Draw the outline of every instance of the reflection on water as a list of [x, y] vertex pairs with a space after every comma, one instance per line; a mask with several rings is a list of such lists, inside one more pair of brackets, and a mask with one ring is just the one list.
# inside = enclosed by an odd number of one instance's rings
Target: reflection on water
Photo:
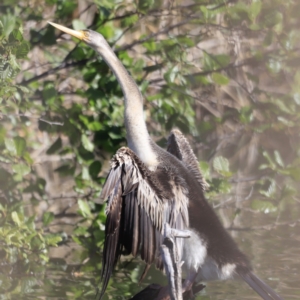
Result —
[[[6, 293], [0, 295], [0, 299], [95, 299], [95, 287], [99, 281], [99, 275], [101, 267], [99, 256], [90, 257], [87, 262], [81, 263], [89, 256], [86, 251], [73, 243], [69, 243], [51, 250], [52, 259], [47, 266], [37, 266], [35, 274], [26, 274], [26, 270], [22, 270], [17, 275], [15, 271], [13, 278], [0, 278], [0, 288], [7, 286]], [[300, 299], [300, 286], [299, 282], [300, 268], [300, 257], [299, 252], [300, 244], [300, 223], [291, 223], [287, 225], [281, 225], [270, 229], [244, 230], [232, 232], [241, 249], [251, 258], [255, 272], [259, 276], [277, 291], [285, 300], [294, 299]], [[152, 268], [143, 283], [139, 287], [138, 282], [144, 266], [137, 259], [123, 258], [110, 283], [104, 299], [128, 299], [150, 283], [166, 284], [165, 277], [158, 271]], [[212, 299], [216, 300], [235, 299], [260, 299], [245, 283], [239, 281], [228, 281], [224, 282], [210, 282], [202, 292], [195, 299]], [[243, 220], [244, 225], [255, 224], [256, 227], [275, 223], [273, 216], [259, 214]], [[281, 216], [280, 222], [290, 222], [290, 213], [285, 217]]]
[[[269, 231], [266, 230], [242, 232], [237, 239], [238, 243], [247, 255], [251, 258], [254, 271], [260, 277], [269, 285], [275, 289], [285, 300], [292, 299], [300, 299], [300, 286], [299, 282], [300, 266], [300, 257], [299, 253], [300, 239], [299, 235], [300, 225], [295, 226], [280, 226]], [[206, 294], [210, 295], [210, 299], [260, 299], [258, 295], [249, 288], [244, 282], [231, 281], [229, 282], [215, 282], [207, 284]], [[252, 245], [252, 241], [255, 241], [255, 246]], [[201, 297], [196, 299], [202, 299]]]

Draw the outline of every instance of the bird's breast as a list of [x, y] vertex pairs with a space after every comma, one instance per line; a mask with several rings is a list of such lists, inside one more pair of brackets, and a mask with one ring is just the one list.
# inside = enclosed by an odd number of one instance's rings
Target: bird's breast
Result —
[[189, 230], [191, 234], [190, 238], [185, 239], [183, 247], [183, 255], [182, 259], [184, 262], [184, 269], [187, 271], [192, 270], [197, 271], [204, 263], [206, 259], [207, 255], [207, 246], [205, 241], [199, 235], [195, 230], [191, 229], [189, 229]]
[[215, 260], [208, 255], [207, 250], [207, 244], [205, 239], [201, 238], [199, 234], [194, 229], [189, 229], [192, 237], [185, 239], [183, 247], [183, 255], [182, 260], [184, 261], [183, 270], [188, 277], [192, 273], [196, 272], [198, 273], [196, 281], [204, 281], [225, 280], [233, 277], [235, 273], [236, 265], [233, 263], [227, 263], [219, 267]]

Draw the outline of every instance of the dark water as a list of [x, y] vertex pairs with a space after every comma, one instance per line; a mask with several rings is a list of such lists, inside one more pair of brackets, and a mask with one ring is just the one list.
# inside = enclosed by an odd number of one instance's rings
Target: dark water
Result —
[[[293, 209], [280, 215], [258, 214], [246, 214], [233, 226], [239, 229], [230, 231], [241, 248], [252, 261], [255, 273], [276, 290], [285, 300], [294, 299], [300, 299], [300, 223], [297, 223], [297, 210]], [[26, 274], [22, 272], [17, 276], [0, 280], [0, 284], [9, 284], [14, 287], [5, 294], [0, 295], [0, 299], [95, 299], [95, 288], [99, 280], [99, 274], [101, 269], [100, 256], [89, 257], [87, 251], [72, 242], [51, 250], [51, 259], [49, 263], [43, 266], [37, 266], [37, 271], [33, 274]], [[141, 286], [138, 285], [139, 278], [143, 271], [143, 266], [138, 259], [122, 258], [121, 262], [109, 285], [105, 299], [127, 299], [149, 284], [153, 283], [166, 284], [165, 276], [153, 268]], [[211, 282], [206, 284], [206, 287], [195, 299], [213, 299], [217, 300], [234, 299], [261, 299], [246, 284], [240, 281], [227, 281], [223, 282]], [[276, 219], [279, 225], [274, 226]]]

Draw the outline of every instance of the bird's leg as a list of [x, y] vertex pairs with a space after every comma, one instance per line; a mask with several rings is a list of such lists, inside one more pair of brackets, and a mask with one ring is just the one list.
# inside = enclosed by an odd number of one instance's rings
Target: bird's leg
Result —
[[193, 293], [192, 289], [193, 285], [194, 284], [198, 274], [198, 271], [190, 271], [189, 270], [188, 275], [184, 282], [182, 286], [182, 293], [189, 292], [191, 298], [193, 297]]
[[164, 226], [164, 238], [163, 242], [161, 246], [161, 252], [165, 270], [168, 278], [169, 286], [169, 295], [170, 299], [175, 300], [182, 300], [182, 292], [181, 269], [182, 265], [181, 256], [181, 244], [175, 241], [178, 239], [191, 237], [189, 231], [183, 230], [172, 229], [167, 222]]

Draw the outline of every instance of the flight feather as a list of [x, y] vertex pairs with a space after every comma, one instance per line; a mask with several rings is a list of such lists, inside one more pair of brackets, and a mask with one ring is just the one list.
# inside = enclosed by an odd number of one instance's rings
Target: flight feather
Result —
[[[149, 265], [155, 262], [157, 267], [163, 268], [162, 262], [160, 256], [160, 248], [162, 241], [163, 223], [168, 222], [172, 228], [180, 229], [184, 229], [188, 227], [188, 197], [185, 185], [181, 178], [174, 173], [170, 169], [166, 170], [162, 167], [158, 167], [155, 171], [150, 171], [146, 166], [136, 155], [133, 151], [128, 148], [122, 147], [115, 155], [111, 161], [111, 167], [101, 194], [101, 198], [107, 199], [105, 237], [102, 266], [102, 289], [100, 297], [103, 295], [113, 270], [122, 252], [134, 255], [140, 254], [142, 259]], [[168, 193], [164, 188], [167, 184], [169, 186]]]

